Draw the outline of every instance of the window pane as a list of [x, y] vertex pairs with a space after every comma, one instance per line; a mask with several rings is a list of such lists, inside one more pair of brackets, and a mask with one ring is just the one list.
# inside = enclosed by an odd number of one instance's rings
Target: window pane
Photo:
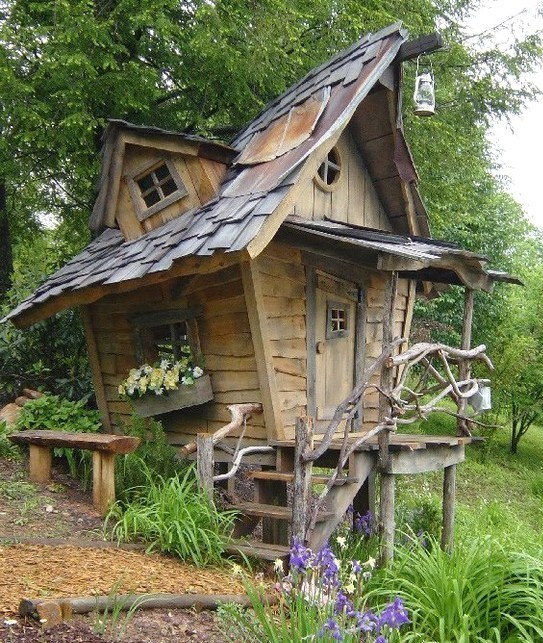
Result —
[[161, 181], [166, 178], [170, 176], [170, 173], [166, 164], [162, 164], [162, 165], [158, 167], [155, 171], [155, 174], [158, 180]]
[[171, 194], [177, 190], [177, 186], [175, 182], [172, 178], [170, 178], [161, 186], [164, 196], [169, 196], [167, 195]]
[[147, 207], [151, 207], [153, 205], [157, 203], [161, 200], [161, 198], [157, 190], [155, 189], [151, 190], [148, 194], [143, 197], [146, 205]]
[[150, 188], [153, 187], [153, 181], [152, 174], [148, 174], [137, 180], [137, 183], [142, 193], [146, 191]]

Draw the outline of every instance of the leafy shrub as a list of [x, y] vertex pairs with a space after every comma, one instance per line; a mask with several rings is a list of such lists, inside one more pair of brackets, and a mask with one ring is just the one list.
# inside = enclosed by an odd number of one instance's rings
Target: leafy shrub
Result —
[[[161, 424], [155, 420], [145, 419], [134, 414], [130, 423], [123, 426], [123, 433], [129, 435], [140, 438], [141, 442], [135, 451], [124, 456], [116, 458], [116, 469], [115, 473], [116, 489], [116, 497], [123, 502], [128, 502], [133, 494], [132, 490], [138, 489], [146, 484], [149, 475], [155, 479], [161, 478], [166, 479], [173, 477], [178, 470], [175, 448], [168, 444], [166, 437]], [[143, 461], [145, 467], [140, 466]]]
[[20, 452], [17, 446], [11, 443], [8, 438], [11, 432], [8, 428], [6, 423], [0, 420], [0, 457], [7, 458], [16, 458], [19, 456]]
[[435, 496], [427, 495], [418, 499], [415, 505], [406, 511], [405, 518], [407, 530], [419, 537], [423, 538], [428, 536], [438, 538], [441, 530], [442, 512], [441, 506], [439, 501]]
[[[64, 397], [74, 400], [81, 399], [89, 400], [93, 395], [91, 374], [81, 322], [76, 311], [66, 311], [56, 316], [38, 323], [29, 329], [19, 330], [9, 323], [0, 325], [0, 401], [6, 401], [13, 396], [24, 387], [45, 388]], [[0, 316], [8, 311], [8, 307], [0, 307]]]
[[[18, 329], [10, 323], [0, 324], [0, 403], [8, 400], [24, 387], [44, 389], [72, 400], [89, 399], [93, 396], [91, 373], [81, 319], [78, 309], [71, 309], [39, 322], [23, 330]], [[16, 245], [12, 288], [0, 303], [0, 319], [36, 289], [41, 281], [56, 270], [79, 250], [87, 241], [73, 231], [68, 242], [60, 240], [60, 226], [54, 230], [43, 230], [38, 234], [29, 234], [25, 241]]]
[[373, 578], [368, 596], [374, 600], [386, 601], [392, 592], [403, 599], [412, 619], [412, 629], [403, 635], [402, 641], [438, 642], [442, 643], [476, 641], [480, 643], [498, 643], [502, 641], [522, 641], [526, 643], [543, 640], [543, 606], [541, 602], [543, 587], [543, 560], [503, 548], [490, 538], [479, 538], [457, 546], [452, 554], [442, 551], [435, 540], [431, 540], [428, 550], [417, 543], [397, 549], [394, 563]]
[[[23, 406], [16, 425], [19, 430], [40, 429], [84, 433], [98, 433], [101, 427], [100, 415], [98, 411], [87, 408], [84, 400], [75, 402], [52, 395], [44, 395], [38, 399], [29, 401]], [[65, 448], [54, 448], [54, 454], [59, 457], [64, 456], [67, 461], [71, 476], [80, 478], [86, 487], [90, 480], [92, 456], [90, 452]]]
[[206, 494], [199, 490], [196, 481], [195, 470], [193, 465], [168, 480], [158, 476], [140, 458], [139, 465], [146, 477], [143, 485], [130, 491], [129, 495], [132, 499], [128, 503], [117, 502], [112, 506], [106, 518], [105, 527], [106, 532], [112, 522], [111, 535], [120, 542], [127, 542], [141, 540], [149, 544], [147, 551], [160, 551], [178, 556], [184, 560], [190, 560], [198, 566], [219, 562], [228, 540], [235, 517], [235, 512], [219, 512]]
[[39, 398], [28, 402], [23, 407], [17, 422], [17, 427], [22, 430], [33, 429], [48, 429], [52, 430], [83, 433], [88, 432], [98, 432], [101, 426], [100, 413], [95, 410], [88, 409], [84, 400], [74, 402], [55, 395], [44, 395]]

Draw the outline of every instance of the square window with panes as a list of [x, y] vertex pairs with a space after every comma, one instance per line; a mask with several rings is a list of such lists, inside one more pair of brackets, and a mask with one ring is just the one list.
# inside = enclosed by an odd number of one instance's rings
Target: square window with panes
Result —
[[164, 359], [172, 362], [191, 354], [194, 362], [198, 364], [201, 359], [201, 351], [196, 318], [192, 316], [192, 311], [168, 312], [137, 315], [132, 319], [135, 330], [137, 359], [141, 363], [154, 363]]
[[167, 159], [153, 164], [145, 169], [127, 177], [131, 198], [134, 203], [138, 219], [142, 221], [187, 195], [188, 192], [173, 162]]
[[341, 337], [346, 337], [349, 332], [349, 322], [348, 307], [342, 303], [334, 302], [328, 302], [327, 309], [327, 322], [326, 335], [327, 339], [331, 339]]

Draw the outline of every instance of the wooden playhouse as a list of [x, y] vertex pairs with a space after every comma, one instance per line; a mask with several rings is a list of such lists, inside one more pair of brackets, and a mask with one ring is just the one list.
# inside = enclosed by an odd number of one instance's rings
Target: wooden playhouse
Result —
[[[294, 444], [301, 417], [313, 417], [313, 444], [317, 444], [340, 404], [370, 371], [370, 381], [382, 389], [365, 386], [356, 410], [337, 422], [317, 462], [326, 464], [330, 454], [341, 451], [336, 429], [360, 437], [383, 422], [391, 411], [382, 387], [394, 387], [403, 367], [377, 360], [390, 345], [389, 357], [406, 351], [407, 344], [391, 343], [395, 337], [408, 337], [417, 289], [428, 292], [440, 284], [464, 285], [468, 301], [462, 349], [468, 350], [472, 290], [490, 290], [494, 280], [508, 277], [486, 269], [486, 258], [429, 238], [427, 215], [417, 189], [417, 174], [402, 130], [402, 62], [440, 45], [431, 37], [410, 42], [400, 24], [366, 36], [314, 70], [270, 104], [227, 145], [171, 131], [111, 120], [105, 132], [99, 193], [90, 220], [94, 241], [6, 317], [24, 327], [66, 308], [78, 306], [83, 317], [97, 400], [105, 432], [115, 432], [117, 423], [132, 414], [130, 404], [119, 398], [118, 387], [131, 368], [156, 359], [165, 349], [175, 353], [185, 343], [203, 360], [206, 375], [187, 407], [150, 410], [160, 419], [172, 444], [180, 447], [196, 441], [197, 434], [213, 434], [231, 421], [230, 405], [249, 404], [262, 413], [243, 413], [245, 424], [210, 450], [212, 462], [231, 462], [241, 430], [241, 447], [265, 447], [244, 460], [263, 467], [254, 473], [258, 498], [242, 507], [249, 518], [240, 527], [240, 533], [261, 517], [265, 520], [264, 541], [257, 551], [275, 556], [290, 535], [282, 525], [292, 512], [282, 507], [295, 465]], [[360, 508], [371, 503], [371, 480], [377, 469], [383, 474], [385, 494], [381, 517], [390, 541], [393, 524], [393, 475], [446, 468], [448, 472], [446, 500], [449, 518], [455, 465], [462, 460], [466, 437], [414, 438], [386, 431], [378, 438], [362, 441], [339, 470], [344, 483], [332, 486], [325, 509], [309, 540], [315, 547], [324, 541], [350, 502]], [[308, 492], [302, 477], [297, 483], [295, 495]]]

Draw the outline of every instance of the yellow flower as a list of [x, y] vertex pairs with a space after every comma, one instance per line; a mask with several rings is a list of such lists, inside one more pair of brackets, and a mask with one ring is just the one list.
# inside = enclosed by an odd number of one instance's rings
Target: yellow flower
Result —
[[156, 389], [161, 387], [163, 379], [163, 371], [159, 368], [154, 368], [151, 372], [149, 379], [149, 384], [151, 388]]
[[167, 390], [172, 390], [176, 388], [179, 382], [179, 373], [173, 370], [167, 372], [164, 377], [164, 385]]

